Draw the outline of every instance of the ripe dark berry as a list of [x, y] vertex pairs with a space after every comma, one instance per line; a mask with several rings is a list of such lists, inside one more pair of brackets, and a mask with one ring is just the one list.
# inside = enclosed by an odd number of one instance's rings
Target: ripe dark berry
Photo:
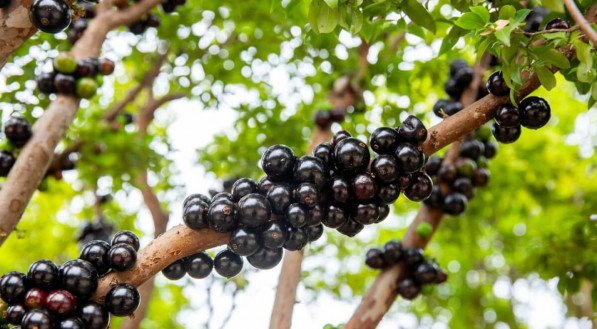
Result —
[[221, 251], [215, 256], [214, 261], [214, 267], [217, 273], [224, 277], [229, 278], [233, 277], [240, 273], [243, 267], [243, 261], [240, 255], [237, 254], [230, 250], [226, 249], [226, 250]]
[[410, 266], [413, 266], [423, 261], [424, 257], [422, 249], [418, 248], [405, 248], [403, 251], [403, 259], [406, 264]]
[[414, 279], [420, 284], [427, 284], [434, 283], [437, 278], [437, 268], [433, 264], [426, 262], [421, 262], [416, 268], [413, 274]]
[[392, 183], [388, 184], [386, 184], [378, 186], [377, 198], [378, 196], [379, 201], [384, 204], [391, 204], [395, 202], [398, 198], [400, 194], [400, 189], [396, 184]]
[[274, 249], [282, 247], [287, 237], [287, 229], [285, 224], [281, 222], [271, 221], [267, 226], [261, 233], [261, 240], [264, 246], [268, 248]]
[[47, 310], [38, 308], [39, 309], [33, 309], [28, 311], [24, 316], [22, 320], [20, 328], [23, 329], [54, 329], [54, 324], [53, 326], [54, 318]]
[[484, 152], [483, 154], [485, 158], [490, 159], [494, 157], [497, 153], [497, 145], [494, 143], [490, 141], [486, 141], [485, 143], [484, 141]]
[[454, 181], [453, 186], [452, 186], [454, 191], [460, 193], [464, 195], [469, 199], [470, 199], [474, 196], [473, 185], [471, 179], [467, 177], [460, 177]]
[[379, 213], [378, 219], [377, 221], [378, 223], [386, 219], [390, 212], [390, 209], [388, 205], [381, 205], [378, 207]]
[[222, 199], [218, 201], [211, 204], [208, 213], [209, 222], [212, 229], [213, 229], [217, 232], [229, 232], [233, 230], [236, 225], [235, 216], [236, 210], [235, 204], [231, 201]]
[[331, 144], [327, 142], [319, 144], [316, 148], [315, 148], [312, 155], [322, 160], [325, 165], [330, 169], [333, 165], [333, 148]]
[[133, 267], [136, 261], [137, 257], [137, 253], [131, 245], [121, 243], [112, 246], [108, 252], [108, 258], [110, 267], [118, 271], [125, 271]]
[[532, 129], [537, 129], [545, 126], [548, 122], [551, 116], [551, 110], [549, 105], [545, 99], [535, 96], [531, 96], [526, 98], [520, 102], [519, 106], [519, 110], [521, 118], [521, 122], [524, 127]]
[[316, 125], [321, 129], [328, 129], [332, 122], [330, 116], [330, 112], [325, 110], [320, 110], [315, 113], [313, 120]]
[[30, 17], [32, 24], [40, 30], [47, 33], [52, 33], [52, 34], [60, 32], [67, 28], [71, 22], [71, 14], [69, 6], [64, 1], [58, 0], [34, 0], [30, 9]]
[[535, 32], [539, 31], [540, 26], [544, 19], [549, 13], [549, 9], [545, 7], [539, 6], [532, 9], [531, 13], [524, 19], [526, 24], [524, 28], [525, 32]]
[[314, 184], [310, 183], [302, 183], [294, 189], [294, 199], [303, 205], [310, 208], [313, 207], [319, 203], [319, 192], [317, 188]]
[[411, 182], [404, 192], [404, 194], [409, 200], [414, 201], [421, 201], [427, 199], [430, 195], [432, 191], [433, 186], [433, 182], [430, 176], [425, 173], [421, 172], [416, 172], [411, 175]]
[[410, 185], [411, 181], [411, 175], [409, 174], [404, 174], [406, 175], [401, 175], [397, 181], [401, 191], [403, 191]]
[[481, 187], [486, 186], [488, 182], [490, 177], [490, 172], [488, 169], [484, 168], [478, 168], [475, 172], [473, 178], [472, 177], [472, 182], [475, 187]]
[[517, 108], [510, 104], [506, 104], [499, 107], [496, 113], [495, 117], [495, 121], [501, 126], [506, 127], [510, 127], [519, 126], [521, 123], [521, 119]]
[[18, 147], [24, 146], [32, 135], [31, 128], [29, 123], [26, 119], [19, 117], [13, 116], [8, 120], [7, 120], [4, 126], [4, 133], [8, 140], [13, 144]]
[[378, 205], [371, 203], [366, 204], [359, 204], [354, 211], [352, 219], [357, 222], [366, 225], [376, 223], [379, 215], [379, 210]]
[[449, 76], [452, 77], [454, 76], [461, 70], [469, 67], [468, 63], [465, 60], [461, 59], [457, 59], [452, 61], [451, 61], [449, 65]]
[[437, 269], [437, 274], [435, 283], [439, 284], [443, 283], [447, 281], [447, 277], [448, 277], [447, 273], [439, 269], [438, 271]]
[[177, 260], [166, 267], [162, 270], [162, 274], [167, 278], [170, 280], [178, 280], [184, 277], [187, 272], [187, 265], [188, 265], [185, 258], [182, 258]]
[[569, 29], [570, 27], [569, 23], [566, 21], [560, 18], [555, 18], [547, 23], [545, 27], [545, 30], [559, 29]]
[[37, 87], [40, 92], [44, 94], [51, 94], [55, 92], [54, 83], [55, 73], [53, 72], [44, 72], [37, 76], [36, 79]]
[[0, 151], [0, 177], [6, 177], [9, 173], [13, 166], [16, 161], [14, 157], [11, 152], [5, 151]]
[[61, 320], [58, 326], [58, 329], [85, 329], [86, 327], [82, 320], [79, 318], [74, 316], [72, 317], [65, 318]]
[[83, 300], [85, 300], [92, 296], [98, 285], [98, 276], [97, 272], [91, 263], [78, 259], [69, 261], [62, 265], [60, 269], [60, 275], [62, 283], [62, 287], [72, 293], [77, 297]]
[[148, 27], [152, 27], [156, 28], [160, 26], [160, 17], [157, 15], [151, 13], [147, 15], [146, 24]]
[[458, 83], [455, 79], [448, 79], [444, 85], [444, 91], [453, 99], [459, 99], [463, 92], [466, 87], [459, 84]]
[[440, 182], [449, 183], [453, 182], [456, 178], [458, 173], [455, 166], [451, 164], [447, 164], [442, 166], [438, 172], [438, 177]]
[[108, 328], [109, 322], [109, 314], [106, 310], [103, 305], [98, 304], [94, 302], [90, 302], [83, 305], [80, 308], [79, 314], [85, 325], [89, 329], [104, 329]]
[[112, 314], [116, 316], [127, 316], [132, 315], [139, 305], [140, 301], [140, 295], [137, 289], [133, 286], [126, 283], [115, 285], [106, 296], [105, 301], [106, 309]]
[[260, 247], [257, 233], [254, 232], [249, 229], [245, 228], [238, 228], [232, 232], [228, 245], [231, 250], [238, 254], [242, 256], [247, 256], [251, 255], [257, 251]]
[[464, 67], [456, 72], [453, 76], [453, 78], [457, 85], [464, 89], [465, 88], [469, 85], [473, 78], [473, 69], [469, 67]]
[[175, 11], [177, 6], [176, 5], [174, 2], [170, 1], [165, 1], [161, 3], [162, 10], [166, 13], [171, 13]]
[[0, 280], [0, 298], [7, 303], [12, 304], [17, 304], [23, 302], [26, 294], [28, 290], [28, 282], [27, 278], [23, 273], [15, 272], [9, 272], [3, 276]]
[[183, 220], [186, 226], [192, 229], [197, 230], [204, 229], [209, 227], [208, 214], [209, 205], [201, 200], [195, 199], [189, 205], [184, 208], [183, 213]]
[[335, 134], [334, 135], [332, 139], [332, 146], [335, 148], [341, 140], [343, 140], [352, 136], [350, 133], [344, 130], [340, 131]]
[[242, 198], [247, 195], [253, 193], [257, 193], [258, 189], [257, 183], [253, 180], [249, 178], [241, 178], [234, 183], [232, 187], [232, 194], [234, 201], [238, 202]]
[[410, 278], [404, 278], [398, 283], [397, 290], [400, 295], [404, 298], [410, 300], [411, 300], [417, 297], [420, 292], [421, 288], [420, 287], [415, 281]]
[[399, 176], [399, 172], [398, 163], [394, 157], [390, 155], [380, 155], [376, 158], [375, 158], [371, 164], [371, 172], [376, 179], [382, 182], [388, 183], [396, 180]]
[[520, 137], [521, 133], [521, 126], [507, 127], [500, 126], [495, 122], [492, 127], [492, 133], [498, 142], [506, 144], [512, 143], [516, 141]]
[[288, 186], [284, 185], [275, 185], [271, 187], [267, 194], [267, 199], [271, 205], [272, 211], [276, 214], [285, 214], [287, 208], [292, 202], [292, 191]]
[[103, 75], [108, 75], [112, 74], [115, 68], [115, 63], [111, 60], [106, 58], [103, 58], [99, 59], [99, 72]]
[[376, 248], [372, 248], [367, 251], [365, 258], [365, 264], [371, 268], [376, 269], [381, 269], [387, 266], [386, 262], [384, 260], [382, 251]]
[[140, 20], [135, 22], [134, 22], [128, 26], [129, 31], [134, 34], [136, 35], [140, 35], [144, 33], [147, 27], [146, 21]]
[[392, 154], [394, 150], [398, 144], [398, 132], [394, 129], [387, 127], [380, 127], [373, 131], [370, 138], [370, 143], [371, 147], [376, 153], [381, 154]]
[[484, 150], [484, 144], [476, 139], [471, 139], [473, 140], [468, 140], [462, 143], [460, 147], [460, 151], [459, 151], [461, 156], [464, 157], [471, 159], [477, 159], [483, 154]]
[[415, 116], [409, 115], [400, 125], [397, 129], [398, 135], [400, 141], [410, 143], [414, 145], [420, 145], [426, 140], [427, 136], [427, 130], [424, 124]]
[[434, 185], [432, 191], [431, 195], [425, 200], [424, 201], [425, 204], [433, 208], [440, 209], [443, 207], [443, 202], [444, 198], [440, 188], [439, 185]]
[[255, 193], [251, 193], [242, 197], [238, 203], [237, 217], [240, 223], [249, 227], [257, 227], [266, 223], [269, 219], [271, 215], [271, 209], [269, 201], [267, 200], [265, 196]]
[[348, 218], [344, 211], [340, 208], [333, 205], [332, 205], [328, 207], [327, 217], [321, 222], [325, 225], [330, 228], [337, 228], [344, 224]]
[[193, 278], [197, 279], [201, 279], [207, 277], [211, 272], [213, 268], [213, 259], [209, 255], [204, 252], [199, 252], [199, 253], [192, 255], [187, 258], [187, 273]]
[[444, 200], [443, 211], [448, 214], [454, 216], [462, 214], [465, 210], [468, 202], [466, 196], [460, 193], [451, 193], [446, 196]]
[[288, 147], [284, 145], [275, 145], [268, 148], [263, 155], [261, 159], [261, 165], [265, 173], [274, 181], [283, 179], [291, 176], [294, 168], [296, 158], [292, 150]]
[[297, 203], [293, 203], [288, 207], [286, 215], [286, 220], [288, 224], [295, 228], [299, 228], [305, 226], [308, 220], [307, 215], [308, 217], [308, 209], [301, 205]]
[[333, 199], [336, 203], [340, 203], [342, 204], [348, 202], [350, 199], [350, 184], [344, 178], [340, 177], [332, 177], [331, 188]]
[[59, 269], [54, 263], [49, 260], [42, 259], [35, 262], [31, 264], [28, 270], [27, 278], [31, 285], [35, 287], [41, 288], [45, 290], [49, 290], [53, 288], [58, 284], [59, 278]]
[[8, 306], [5, 312], [5, 320], [9, 323], [15, 325], [20, 325], [24, 316], [25, 315], [27, 311], [25, 307], [19, 304], [14, 304], [16, 305], [12, 305]]
[[308, 209], [307, 221], [307, 225], [311, 226], [313, 225], [317, 225], [321, 223], [326, 213], [325, 212], [321, 205], [316, 205], [312, 208]]
[[370, 154], [366, 144], [363, 142], [355, 138], [350, 137], [340, 141], [336, 146], [334, 152], [334, 162], [339, 171], [345, 173], [356, 173], [365, 170], [369, 164], [370, 158]]
[[84, 58], [79, 60], [78, 59], [75, 74], [78, 77], [91, 77], [96, 75], [97, 73], [99, 63], [97, 59], [93, 58]]
[[130, 245], [135, 251], [139, 251], [140, 243], [138, 237], [133, 233], [129, 231], [121, 231], [117, 233], [116, 233], [112, 239], [111, 244], [114, 245], [122, 243]]
[[247, 257], [247, 261], [253, 266], [257, 268], [266, 270], [275, 267], [281, 261], [283, 254], [283, 248], [272, 249], [265, 247], [263, 247], [253, 254]]
[[509, 94], [510, 90], [505, 81], [501, 71], [496, 71], [490, 75], [486, 82], [486, 87], [489, 92], [490, 93], [495, 96], [505, 96]]
[[[57, 73], [54, 79], [54, 86], [56, 93], [67, 95], [74, 95], [76, 91], [76, 84], [74, 76]], [[45, 1], [51, 1], [49, 0], [42, 0]]]
[[274, 185], [274, 183], [268, 176], [261, 178], [259, 182], [258, 183], [258, 193], [263, 194], [261, 195], [266, 195], [269, 191]]
[[376, 184], [374, 178], [369, 174], [358, 174], [353, 178], [352, 185], [352, 190], [353, 194], [358, 201], [367, 201], [373, 198], [376, 194]]
[[395, 240], [391, 240], [384, 245], [382, 249], [383, 254], [382, 255], [384, 262], [389, 265], [392, 265], [398, 262], [402, 259], [404, 252], [401, 242]]
[[220, 192], [213, 196], [210, 203], [208, 204], [212, 204], [217, 202], [221, 200], [226, 200], [232, 202], [233, 202], [233, 195], [227, 192]]
[[433, 176], [437, 175], [439, 170], [440, 170], [443, 160], [443, 158], [436, 155], [431, 155], [428, 159], [425, 165], [425, 171], [428, 175]]
[[353, 220], [349, 218], [348, 220], [347, 220], [339, 227], [337, 229], [338, 232], [349, 237], [353, 237], [357, 235], [364, 227], [364, 225]]
[[316, 157], [310, 156], [303, 156], [299, 158], [295, 165], [294, 172], [294, 177], [298, 183], [312, 183], [318, 188], [323, 188], [328, 182], [328, 177], [329, 173], [324, 164], [323, 161]]
[[295, 251], [300, 250], [304, 248], [308, 242], [308, 236], [306, 232], [303, 228], [299, 228], [289, 227], [288, 232], [287, 240], [285, 242], [283, 246], [286, 250]]
[[29, 290], [25, 296], [25, 306], [29, 309], [36, 308], [40, 308], [44, 306], [46, 299], [46, 295], [48, 294], [41, 289], [37, 288], [33, 288]]
[[49, 293], [45, 301], [45, 305], [47, 309], [56, 315], [61, 316], [68, 315], [74, 312], [77, 306], [77, 300], [75, 296], [69, 292], [65, 290], [54, 290]]
[[444, 112], [449, 116], [453, 115], [457, 113], [463, 109], [463, 104], [458, 101], [452, 100], [447, 103], [446, 103], [444, 108], [443, 109]]
[[318, 240], [323, 234], [324, 230], [324, 228], [323, 224], [317, 224], [315, 225], [310, 225], [305, 228], [308, 237], [308, 241], [311, 242]]
[[423, 153], [417, 149], [414, 145], [406, 143], [399, 145], [396, 149], [394, 154], [398, 162], [400, 169], [402, 173], [412, 173], [418, 171], [423, 167], [425, 159]]

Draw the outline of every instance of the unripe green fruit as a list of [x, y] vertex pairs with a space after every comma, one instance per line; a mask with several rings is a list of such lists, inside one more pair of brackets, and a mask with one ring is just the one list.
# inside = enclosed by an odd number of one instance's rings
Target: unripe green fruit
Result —
[[484, 126], [479, 127], [476, 133], [477, 138], [483, 141], [487, 141], [492, 135], [491, 131], [491, 127], [486, 125], [482, 125]]
[[77, 68], [77, 63], [75, 59], [69, 55], [65, 53], [61, 53], [55, 58], [53, 63], [54, 65], [54, 69], [59, 72], [65, 74], [71, 74], [75, 72]]
[[79, 79], [76, 84], [76, 95], [82, 98], [90, 98], [94, 96], [96, 94], [98, 86], [95, 80], [91, 78], [87, 77], [86, 77]]
[[474, 176], [475, 170], [477, 169], [477, 165], [475, 161], [470, 159], [460, 159], [456, 164], [458, 174], [461, 176], [468, 177], [470, 178]]
[[427, 222], [423, 222], [418, 225], [416, 229], [416, 233], [420, 236], [424, 238], [426, 238], [430, 236], [433, 232], [433, 228], [431, 224]]

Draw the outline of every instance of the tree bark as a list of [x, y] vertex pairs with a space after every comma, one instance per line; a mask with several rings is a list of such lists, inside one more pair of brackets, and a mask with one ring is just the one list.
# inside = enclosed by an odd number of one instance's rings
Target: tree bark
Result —
[[8, 59], [17, 48], [18, 48], [34, 34], [37, 30], [31, 23], [29, 17], [29, 7], [31, 6], [32, 0], [12, 0], [11, 5], [7, 8], [0, 10], [0, 70], [4, 66]]

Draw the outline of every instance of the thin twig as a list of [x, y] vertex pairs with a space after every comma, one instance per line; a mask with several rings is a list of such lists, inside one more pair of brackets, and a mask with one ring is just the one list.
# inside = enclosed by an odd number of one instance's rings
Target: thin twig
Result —
[[569, 13], [576, 23], [584, 33], [586, 37], [590, 39], [594, 47], [597, 47], [597, 33], [583, 15], [575, 4], [573, 0], [564, 0], [564, 3]]

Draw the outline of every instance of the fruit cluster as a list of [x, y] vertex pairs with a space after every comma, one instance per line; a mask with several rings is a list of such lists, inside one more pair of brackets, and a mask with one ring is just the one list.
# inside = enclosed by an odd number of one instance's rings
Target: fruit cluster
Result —
[[453, 163], [449, 163], [439, 156], [433, 155], [429, 158], [425, 169], [428, 175], [432, 177], [435, 183], [430, 197], [423, 202], [433, 208], [440, 209], [445, 213], [454, 216], [462, 214], [466, 209], [469, 200], [474, 197], [475, 188], [482, 187], [488, 183], [490, 176], [490, 172], [487, 168], [487, 161], [496, 155], [497, 149], [496, 144], [489, 140], [490, 134], [487, 127], [483, 127], [477, 131], [476, 136], [469, 136], [461, 145], [458, 158]]
[[[545, 7], [537, 7], [532, 9], [531, 13], [525, 18], [525, 23], [524, 32], [538, 32], [544, 20], [550, 13], [549, 9]], [[554, 18], [545, 25], [545, 30], [560, 29], [567, 29], [570, 27], [568, 22], [560, 18]]]
[[36, 78], [37, 86], [40, 91], [45, 94], [50, 94], [54, 93], [66, 95], [75, 95], [81, 98], [90, 98], [95, 95], [99, 84], [98, 81], [102, 79], [102, 75], [108, 75], [113, 73], [115, 65], [114, 62], [108, 59], [86, 58], [76, 60], [71, 56], [65, 53], [61, 53], [54, 59], [53, 64], [54, 71], [43, 73]]
[[[444, 90], [450, 97], [450, 99], [441, 99], [436, 102], [433, 108], [433, 111], [435, 115], [441, 118], [453, 115], [463, 109], [463, 106], [460, 100], [465, 90], [470, 84], [473, 79], [474, 73], [473, 69], [463, 60], [459, 59], [451, 62], [449, 68], [449, 77], [447, 81], [444, 85]], [[477, 90], [477, 100], [488, 94], [487, 90], [482, 86]]]
[[67, 32], [67, 38], [70, 43], [74, 44], [80, 39], [87, 28], [89, 21], [95, 17], [96, 13], [94, 4], [85, 1], [81, 1], [76, 4], [76, 10], [78, 17], [74, 18], [71, 25]]
[[321, 110], [315, 113], [313, 120], [316, 126], [322, 129], [328, 129], [334, 123], [341, 123], [344, 121], [346, 114], [346, 110], [343, 108], [334, 108], [330, 110]]
[[[511, 143], [517, 140], [520, 136], [522, 131], [521, 126], [532, 129], [539, 129], [547, 124], [551, 116], [551, 110], [549, 104], [545, 99], [534, 96], [526, 98], [520, 102], [518, 108], [511, 104], [506, 104], [499, 107], [495, 115], [495, 121], [492, 127], [492, 132], [497, 141], [501, 143]], [[505, 96], [510, 93], [510, 89], [507, 85], [501, 72], [497, 71], [490, 75], [486, 83], [487, 90], [493, 95], [498, 96]]]
[[381, 269], [398, 264], [404, 265], [404, 270], [397, 283], [397, 291], [403, 298], [411, 300], [417, 297], [420, 292], [423, 285], [434, 284], [441, 284], [447, 280], [447, 274], [438, 266], [436, 262], [426, 260], [421, 248], [403, 248], [402, 244], [396, 240], [391, 240], [384, 245], [381, 249], [375, 248], [369, 249], [366, 254], [365, 264], [374, 269]]
[[[24, 146], [32, 136], [31, 126], [27, 120], [18, 116], [11, 116], [4, 124], [4, 134], [12, 147], [20, 148]], [[6, 177], [14, 165], [16, 158], [10, 150], [2, 150], [0, 153], [0, 177]]]
[[83, 248], [79, 259], [71, 260], [59, 266], [48, 260], [40, 260], [31, 264], [27, 273], [11, 272], [4, 275], [0, 280], [0, 298], [8, 305], [0, 313], [0, 317], [10, 324], [19, 326], [23, 329], [50, 329], [54, 328], [69, 329], [81, 328], [98, 329], [108, 328], [110, 313], [117, 316], [127, 316], [132, 314], [140, 303], [140, 295], [136, 288], [129, 284], [117, 284], [108, 292], [102, 305], [91, 299], [97, 288], [99, 279], [111, 270], [120, 271], [130, 269], [136, 261], [136, 251], [139, 247], [139, 240], [132, 232], [122, 231], [113, 236], [112, 244], [101, 241], [92, 241]]
[[[232, 187], [231, 193], [222, 192], [211, 198], [198, 194], [191, 195], [183, 202], [183, 220], [188, 227], [198, 230], [208, 228], [220, 232], [232, 232], [228, 248], [217, 255], [212, 263], [217, 272], [226, 277], [236, 275], [242, 268], [242, 256], [246, 257], [250, 264], [258, 268], [265, 269], [275, 266], [282, 258], [283, 248], [291, 251], [300, 250], [309, 242], [319, 239], [323, 233], [324, 225], [350, 237], [358, 233], [368, 224], [378, 223], [389, 215], [389, 205], [397, 199], [401, 191], [412, 201], [422, 201], [431, 194], [433, 184], [431, 178], [421, 171], [425, 164], [425, 155], [417, 148], [426, 140], [427, 131], [422, 122], [414, 116], [408, 116], [398, 128], [381, 127], [375, 130], [371, 136], [370, 146], [378, 155], [373, 161], [367, 144], [353, 137], [347, 131], [341, 131], [334, 135], [332, 142], [322, 143], [315, 148], [312, 156], [304, 156], [297, 158], [291, 149], [283, 145], [275, 145], [267, 149], [261, 158], [261, 166], [267, 176], [258, 183], [248, 178], [238, 179]], [[174, 273], [173, 277], [184, 276], [186, 259], [173, 264], [166, 274]]]

